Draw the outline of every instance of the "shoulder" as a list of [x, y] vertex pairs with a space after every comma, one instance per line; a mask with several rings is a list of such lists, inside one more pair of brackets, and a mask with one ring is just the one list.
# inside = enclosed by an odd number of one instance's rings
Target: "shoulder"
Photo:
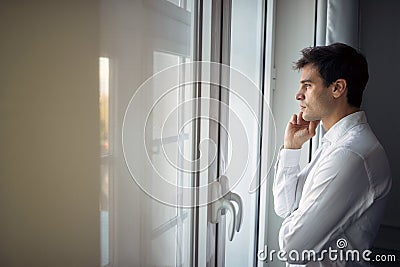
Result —
[[332, 154], [332, 156], [342, 164], [349, 165], [351, 163], [363, 168], [371, 186], [378, 196], [386, 193], [391, 187], [391, 175], [389, 163], [384, 149], [368, 124], [361, 124], [351, 129], [337, 145]]
[[342, 138], [337, 145], [337, 150], [347, 150], [359, 155], [362, 159], [366, 160], [372, 156], [377, 155], [386, 158], [385, 151], [368, 124], [364, 123], [356, 126], [349, 130]]

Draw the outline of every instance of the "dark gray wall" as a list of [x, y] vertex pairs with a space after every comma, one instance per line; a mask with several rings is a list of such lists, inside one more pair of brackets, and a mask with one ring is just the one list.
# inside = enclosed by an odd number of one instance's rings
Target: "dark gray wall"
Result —
[[377, 247], [400, 250], [400, 139], [400, 85], [399, 81], [400, 75], [400, 69], [399, 65], [400, 59], [400, 1], [396, 0], [382, 0], [378, 1], [364, 0], [360, 0], [360, 48], [367, 58], [369, 65], [370, 75], [370, 79], [364, 94], [363, 107], [367, 114], [369, 122], [375, 133], [385, 149], [389, 159], [393, 176], [393, 186], [383, 222], [375, 244]]

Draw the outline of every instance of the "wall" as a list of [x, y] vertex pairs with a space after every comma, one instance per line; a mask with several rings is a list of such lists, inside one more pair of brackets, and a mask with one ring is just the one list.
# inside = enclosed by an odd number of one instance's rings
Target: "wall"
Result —
[[[302, 0], [298, 1], [286, 0], [280, 0], [276, 2], [275, 57], [276, 79], [276, 87], [273, 94], [273, 104], [272, 109], [276, 124], [277, 142], [277, 149], [283, 144], [284, 131], [287, 123], [291, 115], [299, 112], [299, 105], [295, 98], [295, 94], [299, 87], [299, 83], [300, 73], [292, 70], [292, 63], [300, 57], [300, 50], [306, 47], [313, 45], [314, 37], [314, 16], [315, 0]], [[268, 244], [268, 249], [272, 249], [279, 250], [278, 241], [278, 234], [282, 219], [275, 215], [273, 208], [272, 183], [273, 179], [269, 179], [269, 195], [270, 199], [268, 224], [267, 228]], [[304, 166], [308, 158], [308, 150], [309, 148], [308, 143], [302, 147], [302, 154], [301, 165]], [[277, 261], [269, 263], [269, 266], [284, 266], [284, 264]]]
[[398, 12], [394, 11], [400, 11], [400, 2], [392, 0], [378, 1], [380, 2], [363, 0], [360, 3], [360, 48], [367, 58], [369, 65], [370, 79], [367, 85], [364, 95], [362, 108], [366, 111], [369, 123], [384, 147], [389, 159], [391, 167], [393, 179], [393, 184], [382, 226], [375, 245], [378, 247], [389, 249], [400, 249], [400, 217], [398, 204], [400, 200], [400, 165], [398, 164], [400, 156], [400, 144], [399, 140], [400, 132], [400, 123], [398, 107], [398, 100], [400, 96], [400, 87], [398, 82], [400, 54], [400, 35], [398, 31], [394, 29], [399, 25]]
[[0, 229], [0, 266], [99, 266], [99, 150], [98, 77], [98, 1], [79, 1], [0, 1], [0, 120], [1, 124], [0, 137], [0, 208], [1, 212]]

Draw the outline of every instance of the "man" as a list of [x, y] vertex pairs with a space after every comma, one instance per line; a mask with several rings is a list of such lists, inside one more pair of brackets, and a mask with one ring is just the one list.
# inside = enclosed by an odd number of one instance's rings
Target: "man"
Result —
[[[279, 153], [273, 189], [275, 210], [278, 215], [284, 219], [279, 234], [280, 249], [286, 252], [287, 261], [292, 264], [307, 264], [307, 266], [369, 266], [368, 260], [372, 257], [368, 251], [377, 232], [382, 214], [385, 200], [391, 186], [390, 170], [384, 150], [368, 125], [365, 113], [360, 110], [362, 94], [369, 77], [366, 59], [354, 49], [344, 44], [336, 43], [331, 45], [302, 49], [302, 58], [295, 63], [295, 69], [301, 70], [300, 87], [296, 95], [300, 105], [300, 114], [292, 116], [286, 128], [283, 147]], [[326, 131], [318, 148], [311, 161], [303, 170], [299, 170], [300, 147], [315, 135], [317, 126], [321, 122]], [[354, 251], [360, 252], [358, 258]]]

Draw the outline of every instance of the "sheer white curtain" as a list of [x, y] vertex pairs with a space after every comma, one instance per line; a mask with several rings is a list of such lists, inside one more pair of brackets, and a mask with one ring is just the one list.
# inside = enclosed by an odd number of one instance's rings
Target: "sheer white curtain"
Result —
[[[322, 45], [328, 45], [337, 42], [345, 43], [355, 48], [359, 48], [359, 0], [317, 0], [316, 19], [316, 39], [315, 43], [317, 46]], [[315, 138], [313, 138], [312, 150], [315, 151], [319, 145], [322, 137], [325, 132], [323, 128], [320, 125]]]

